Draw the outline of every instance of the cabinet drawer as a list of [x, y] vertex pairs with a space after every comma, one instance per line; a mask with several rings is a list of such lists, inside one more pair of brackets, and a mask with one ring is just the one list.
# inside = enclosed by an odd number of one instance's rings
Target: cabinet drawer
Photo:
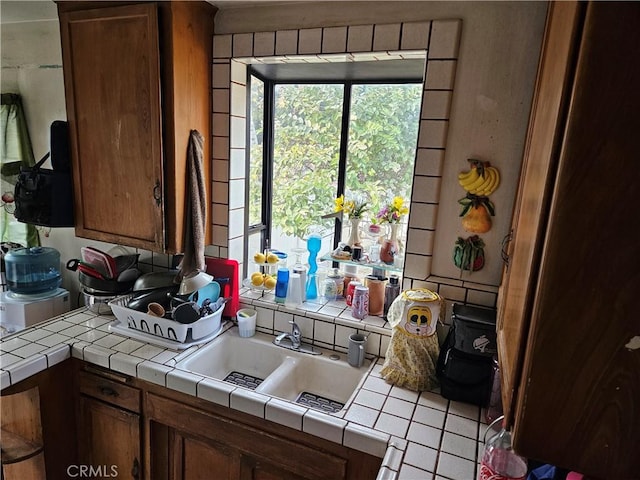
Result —
[[133, 412], [140, 413], [140, 392], [137, 388], [131, 387], [97, 375], [81, 371], [79, 374], [79, 389], [81, 393]]

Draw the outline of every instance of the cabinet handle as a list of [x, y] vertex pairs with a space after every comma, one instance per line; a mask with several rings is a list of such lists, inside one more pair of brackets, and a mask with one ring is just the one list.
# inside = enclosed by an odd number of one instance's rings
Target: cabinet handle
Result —
[[510, 258], [508, 252], [508, 248], [509, 244], [513, 238], [513, 228], [508, 234], [503, 237], [501, 245], [501, 256], [504, 263], [507, 268], [509, 267]]
[[154, 185], [153, 192], [153, 196], [156, 202], [156, 205], [160, 207], [162, 199], [161, 189], [161, 185], [159, 180], [156, 180], [155, 187]]
[[134, 458], [134, 459], [131, 472], [132, 478], [137, 479], [139, 478], [139, 462], [137, 458]]
[[107, 386], [100, 386], [99, 389], [101, 393], [102, 394], [106, 396], [117, 397], [119, 396], [118, 392], [112, 388]]

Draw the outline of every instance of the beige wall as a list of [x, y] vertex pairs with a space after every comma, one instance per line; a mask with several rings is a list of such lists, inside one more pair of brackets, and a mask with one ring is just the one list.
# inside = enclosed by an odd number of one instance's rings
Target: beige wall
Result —
[[[383, 23], [458, 18], [462, 20], [461, 42], [445, 162], [431, 277], [426, 282], [435, 286], [449, 299], [489, 305], [495, 304], [495, 287], [500, 283], [501, 265], [499, 256], [500, 240], [507, 233], [518, 177], [546, 11], [545, 2], [336, 2], [319, 3], [303, 2], [280, 6], [224, 7], [215, 15], [216, 34], [355, 24]], [[31, 25], [23, 23], [16, 26], [2, 25], [3, 68], [11, 60], [13, 67], [19, 64], [29, 68], [2, 70], [3, 92], [6, 81], [19, 89], [27, 105], [29, 122], [35, 126], [31, 129], [36, 157], [48, 151], [48, 126], [53, 120], [65, 117], [61, 68], [30, 68], [34, 65], [55, 65], [61, 63], [58, 26], [56, 21]], [[501, 171], [505, 180], [493, 198], [497, 211], [493, 229], [486, 235], [488, 264], [486, 269], [460, 281], [459, 274], [449, 258], [453, 243], [458, 235], [466, 235], [459, 226], [457, 199], [464, 193], [454, 180], [457, 172], [466, 168], [466, 160], [470, 156], [492, 161]], [[73, 229], [56, 229], [42, 242], [60, 250], [63, 261], [79, 256], [81, 246], [95, 243], [74, 236]], [[77, 293], [77, 282], [74, 276], [65, 274], [63, 286]], [[159, 255], [160, 262], [168, 262]]]
[[[547, 7], [545, 2], [428, 2], [301, 2], [276, 6], [241, 6], [220, 10], [215, 19], [215, 34], [224, 34], [377, 23], [413, 22], [423, 20], [462, 19], [462, 29], [454, 92], [451, 111], [435, 235], [435, 242], [430, 274], [422, 284], [438, 289], [448, 299], [494, 306], [502, 269], [500, 250], [502, 238], [508, 233], [517, 185]], [[468, 169], [467, 158], [477, 158], [489, 161], [502, 172], [502, 184], [491, 198], [497, 210], [491, 231], [481, 236], [486, 244], [487, 264], [482, 271], [462, 276], [450, 259], [457, 236], [470, 236], [460, 225], [458, 200], [466, 194], [457, 183], [457, 173]]]

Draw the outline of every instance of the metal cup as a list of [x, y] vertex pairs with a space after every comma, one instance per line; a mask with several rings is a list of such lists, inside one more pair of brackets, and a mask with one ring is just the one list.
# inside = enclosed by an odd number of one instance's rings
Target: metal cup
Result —
[[366, 339], [365, 335], [361, 334], [351, 334], [349, 337], [348, 351], [347, 358], [349, 365], [359, 368], [363, 365], [365, 356], [365, 347]]

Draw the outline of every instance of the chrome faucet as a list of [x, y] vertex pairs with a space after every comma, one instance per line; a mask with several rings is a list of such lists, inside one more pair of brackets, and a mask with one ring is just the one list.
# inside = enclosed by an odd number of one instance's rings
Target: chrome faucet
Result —
[[277, 336], [274, 341], [275, 345], [281, 346], [289, 348], [287, 345], [282, 344], [283, 340], [287, 339], [291, 342], [290, 348], [297, 351], [300, 347], [301, 343], [301, 332], [299, 326], [293, 321], [288, 321], [292, 325], [292, 329], [291, 333], [282, 333]]

